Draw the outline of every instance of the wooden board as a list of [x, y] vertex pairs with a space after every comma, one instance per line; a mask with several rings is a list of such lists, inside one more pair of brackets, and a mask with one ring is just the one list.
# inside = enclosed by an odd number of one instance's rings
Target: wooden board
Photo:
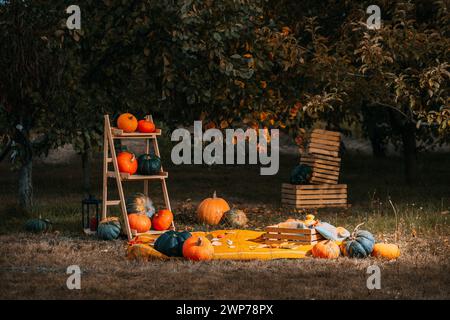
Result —
[[[166, 172], [162, 172], [157, 174], [149, 176], [143, 175], [136, 175], [138, 174], [131, 175], [128, 173], [120, 173], [120, 177], [123, 181], [140, 180], [145, 180], [160, 179], [164, 179], [168, 177], [168, 173]], [[107, 174], [109, 178], [115, 178], [115, 173], [110, 171]]]
[[122, 130], [115, 127], [111, 127], [111, 131], [113, 139], [129, 139], [134, 138], [149, 139], [154, 138], [161, 135], [161, 129], [155, 129], [157, 130], [153, 133], [143, 133], [137, 132], [127, 133]]
[[292, 228], [280, 227], [277, 225], [269, 226], [265, 228], [266, 233], [263, 236], [265, 243], [271, 243], [294, 242], [300, 244], [311, 244], [315, 243], [319, 240], [323, 240], [323, 236], [314, 229], [309, 229]]
[[317, 148], [313, 146], [309, 146], [307, 149], [308, 153], [314, 154], [327, 155], [325, 156], [335, 157], [339, 157], [339, 152], [335, 151], [331, 151]]
[[310, 148], [314, 148], [326, 150], [335, 152], [339, 152], [340, 148], [339, 146], [334, 146], [323, 144], [316, 142], [316, 140], [312, 140], [309, 144], [308, 147]]
[[336, 131], [332, 131], [320, 129], [313, 129], [312, 133], [322, 134], [324, 135], [336, 137], [341, 137], [341, 133]]
[[275, 225], [273, 226], [269, 226], [265, 228], [266, 233], [267, 232], [276, 233], [285, 233], [294, 234], [309, 235], [313, 235], [317, 234], [316, 230], [315, 229], [311, 229], [289, 228], [279, 227]]
[[294, 190], [321, 190], [340, 189], [347, 189], [347, 185], [345, 184], [335, 184], [325, 185], [327, 184], [321, 185], [295, 185], [287, 183], [282, 183], [282, 188]]
[[328, 140], [338, 142], [341, 140], [340, 135], [338, 136], [334, 135], [330, 135], [316, 132], [313, 131], [310, 136], [310, 139], [315, 139]]
[[347, 207], [347, 185], [343, 184], [307, 185], [300, 185], [282, 184], [282, 190], [281, 203], [284, 205], [293, 206], [297, 208], [312, 208], [335, 207]]

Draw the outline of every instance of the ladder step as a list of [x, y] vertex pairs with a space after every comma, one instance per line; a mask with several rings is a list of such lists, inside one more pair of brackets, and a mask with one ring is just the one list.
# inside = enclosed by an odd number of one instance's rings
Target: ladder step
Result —
[[106, 201], [106, 205], [109, 206], [113, 206], [118, 205], [120, 204], [120, 200], [108, 200], [110, 201]]
[[[134, 174], [136, 175], [131, 175], [127, 173], [120, 173], [120, 176], [122, 181], [141, 180], [163, 179], [165, 179], [168, 177], [168, 172], [162, 172], [155, 175], [149, 175], [151, 176], [144, 175], [140, 175]], [[108, 171], [107, 176], [110, 178], [116, 178], [115, 172], [111, 171]]]
[[139, 138], [144, 139], [155, 139], [156, 137], [161, 135], [161, 129], [155, 129], [157, 130], [153, 133], [143, 133], [137, 132], [127, 133], [120, 129], [113, 127], [111, 128], [112, 138], [115, 139], [132, 139], [130, 138], [137, 139]]
[[113, 159], [112, 161], [112, 158], [106, 158], [107, 163], [112, 163]]

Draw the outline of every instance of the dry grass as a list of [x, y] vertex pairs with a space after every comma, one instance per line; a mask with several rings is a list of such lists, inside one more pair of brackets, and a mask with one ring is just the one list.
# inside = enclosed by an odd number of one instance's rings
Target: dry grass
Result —
[[[402, 255], [397, 261], [389, 262], [374, 259], [358, 260], [343, 258], [333, 261], [312, 259], [261, 261], [221, 261], [194, 263], [182, 260], [139, 262], [128, 261], [125, 257], [125, 241], [104, 242], [81, 235], [79, 231], [80, 217], [79, 169], [77, 164], [53, 166], [51, 171], [45, 166], [36, 168], [35, 177], [37, 208], [35, 214], [41, 214], [54, 222], [54, 232], [43, 235], [30, 235], [22, 232], [23, 223], [27, 218], [13, 210], [15, 184], [13, 175], [0, 175], [0, 298], [5, 299], [74, 299], [105, 298], [134, 299], [138, 298], [159, 299], [388, 299], [448, 299], [450, 290], [450, 266], [448, 218], [450, 169], [442, 164], [448, 162], [448, 155], [430, 155], [422, 164], [420, 181], [414, 187], [405, 186], [401, 179], [399, 162], [391, 159], [377, 162], [365, 157], [356, 157], [344, 160], [343, 181], [349, 184], [352, 209], [344, 212], [325, 210], [318, 213], [321, 220], [351, 228], [364, 220], [366, 229], [371, 230], [379, 241], [394, 241], [395, 219], [387, 199], [391, 198], [398, 209], [399, 239]], [[209, 228], [196, 223], [194, 212], [198, 201], [215, 190], [235, 206], [245, 209], [250, 219], [250, 228], [257, 229], [289, 217], [298, 217], [303, 214], [279, 208], [280, 183], [285, 180], [296, 159], [292, 157], [284, 157], [279, 175], [272, 177], [260, 177], [256, 167], [169, 167], [170, 176], [169, 185], [177, 226], [181, 228], [204, 230]], [[82, 268], [82, 290], [68, 290], [66, 286], [66, 267], [75, 264]], [[366, 268], [373, 263], [381, 267], [381, 290], [367, 290], [366, 285]], [[100, 194], [99, 171], [95, 172], [96, 194]], [[131, 190], [137, 190], [141, 185], [135, 184]], [[157, 200], [159, 190], [152, 190]]]

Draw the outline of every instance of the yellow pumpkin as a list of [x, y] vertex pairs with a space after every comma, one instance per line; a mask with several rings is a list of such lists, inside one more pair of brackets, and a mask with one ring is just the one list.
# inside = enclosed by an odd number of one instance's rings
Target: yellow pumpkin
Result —
[[398, 258], [400, 255], [400, 250], [398, 246], [394, 244], [380, 243], [376, 243], [378, 244], [375, 244], [372, 252], [372, 256], [377, 257], [384, 258], [390, 260]]
[[213, 197], [205, 199], [201, 202], [197, 209], [197, 215], [199, 220], [204, 223], [212, 225], [217, 225], [221, 220], [225, 212], [230, 210], [228, 203], [224, 199], [216, 197], [216, 192], [214, 192]]

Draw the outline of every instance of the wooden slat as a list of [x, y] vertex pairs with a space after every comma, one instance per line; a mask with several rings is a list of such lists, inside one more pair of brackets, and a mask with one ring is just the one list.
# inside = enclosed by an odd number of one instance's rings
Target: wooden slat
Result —
[[304, 209], [311, 209], [330, 208], [348, 208], [351, 206], [348, 204], [338, 204], [326, 205], [328, 204], [320, 205], [298, 205], [290, 203], [283, 203], [282, 201], [282, 206], [289, 208]]
[[305, 154], [307, 155], [303, 155], [300, 160], [301, 161], [305, 160], [306, 161], [314, 161], [322, 164], [336, 166], [336, 165], [340, 165], [341, 159], [338, 157], [330, 157], [323, 155], [315, 155]]
[[310, 136], [310, 139], [315, 138], [323, 140], [329, 140], [333, 141], [340, 142], [340, 136], [336, 136], [323, 134], [314, 132], [312, 132]]
[[287, 183], [283, 183], [281, 188], [296, 190], [312, 190], [310, 189], [319, 190], [339, 189], [347, 189], [347, 185], [345, 184], [338, 184], [310, 185], [295, 185]]
[[321, 199], [303, 200], [298, 200], [297, 198], [297, 204], [300, 205], [304, 204], [305, 205], [325, 204], [343, 204], [347, 203], [347, 199]]
[[294, 240], [307, 242], [324, 239], [323, 238], [323, 237], [319, 235], [305, 236], [295, 235], [285, 234], [281, 234], [267, 233], [263, 235], [263, 238], [268, 239], [277, 239]]
[[109, 206], [115, 206], [120, 204], [120, 200], [108, 200], [107, 202], [106, 200], [106, 205]]
[[333, 178], [337, 178], [339, 177], [339, 173], [338, 171], [334, 171], [320, 168], [316, 167], [314, 167], [313, 174], [316, 175], [324, 175], [328, 177], [329, 176]]
[[161, 129], [155, 129], [157, 130], [153, 133], [145, 133], [135, 132], [129, 133], [123, 132], [123, 130], [113, 127], [112, 126], [111, 131], [112, 135], [114, 139], [128, 139], [132, 138], [139, 139], [149, 139], [154, 138], [161, 135]]
[[328, 135], [336, 137], [340, 137], [341, 135], [341, 133], [336, 131], [325, 130], [321, 129], [313, 129], [312, 132], [315, 133], [326, 135]]
[[315, 170], [319, 169], [336, 172], [338, 175], [340, 171], [340, 167], [338, 166], [334, 166], [324, 165], [320, 163], [316, 162], [304, 162], [304, 164], [310, 165]]
[[[292, 241], [282, 240], [267, 239], [267, 240], [263, 241], [267, 244], [279, 244], [287, 242], [291, 242]], [[317, 243], [318, 241], [305, 242], [301, 241], [295, 241], [295, 244], [302, 245], [313, 245]]]
[[[166, 172], [162, 172], [157, 174], [148, 176], [144, 175], [131, 175], [127, 173], [120, 173], [120, 178], [121, 176], [122, 181], [141, 180], [163, 179], [164, 179], [168, 177], [168, 173]], [[115, 178], [115, 173], [110, 171], [108, 173], [108, 177], [113, 178]]]
[[308, 147], [308, 152], [314, 154], [319, 154], [334, 157], [339, 157], [339, 153], [338, 152], [330, 151], [322, 149], [320, 149], [312, 147]]
[[332, 140], [328, 140], [316, 138], [311, 138], [310, 141], [310, 143], [314, 143], [324, 145], [334, 146], [338, 148], [339, 150], [340, 146], [340, 142], [339, 142]]
[[106, 162], [108, 163], [112, 163], [113, 162], [112, 158], [106, 158]]
[[347, 194], [347, 189], [343, 188], [344, 189], [339, 189], [319, 190], [298, 190], [288, 189], [282, 188], [282, 195], [286, 194], [291, 195], [316, 195], [335, 194]]
[[316, 234], [316, 230], [314, 229], [302, 229], [286, 228], [273, 226], [269, 226], [265, 228], [266, 233], [267, 232], [278, 233], [294, 233], [308, 235], [312, 235]]
[[313, 176], [310, 181], [311, 183], [316, 185], [331, 184], [337, 184], [338, 180], [337, 179], [335, 180], [321, 178]]
[[300, 194], [300, 195], [287, 194], [283, 194], [281, 198], [288, 199], [300, 200], [317, 199], [347, 199], [347, 194], [332, 194], [312, 195], [304, 195]]
[[337, 146], [333, 146], [325, 145], [318, 143], [314, 141], [311, 141], [308, 145], [309, 148], [314, 148], [331, 151], [334, 152], [339, 152], [340, 148]]

